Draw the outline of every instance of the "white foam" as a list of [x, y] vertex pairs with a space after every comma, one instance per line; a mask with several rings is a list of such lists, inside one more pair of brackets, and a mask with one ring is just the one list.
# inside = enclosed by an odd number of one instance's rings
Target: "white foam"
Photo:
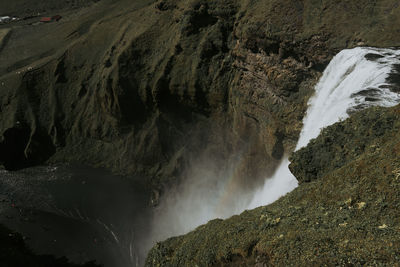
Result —
[[[400, 52], [392, 49], [356, 48], [349, 50], [344, 50], [334, 57], [324, 72], [315, 89], [315, 95], [310, 99], [307, 113], [303, 121], [304, 125], [296, 149], [300, 148], [308, 143], [313, 138], [317, 137], [321, 129], [347, 117], [349, 109], [374, 105], [387, 106], [393, 106], [400, 102], [400, 95], [392, 92], [388, 89], [380, 86], [387, 85], [385, 81], [392, 69], [394, 64], [400, 64], [399, 56]], [[159, 209], [155, 213], [154, 220], [147, 247], [151, 247], [155, 241], [160, 241], [168, 237], [186, 233], [213, 218], [225, 218], [241, 212], [245, 209], [249, 209], [272, 203], [282, 196], [296, 188], [298, 184], [297, 180], [288, 169], [289, 160], [285, 157], [272, 177], [267, 177], [263, 186], [248, 199], [244, 196], [237, 195], [240, 201], [234, 202], [221, 202], [221, 197], [229, 189], [224, 182], [223, 176], [229, 177], [233, 174], [226, 173], [221, 175], [218, 164], [199, 164], [183, 185], [166, 193], [162, 199]], [[358, 93], [371, 88], [375, 90], [374, 95], [375, 101], [367, 101], [364, 95]], [[377, 54], [383, 57], [372, 61], [368, 60], [364, 57], [369, 53]]]
[[[318, 136], [322, 128], [333, 124], [348, 117], [348, 110], [363, 105], [363, 108], [374, 105], [387, 107], [395, 105], [400, 102], [400, 95], [382, 87], [387, 84], [386, 79], [391, 71], [393, 64], [400, 64], [400, 60], [396, 57], [400, 56], [400, 51], [389, 49], [361, 48], [344, 50], [334, 57], [326, 69], [315, 90], [315, 96], [310, 99], [307, 114], [303, 121], [303, 128], [297, 145], [296, 150], [308, 144], [309, 140]], [[365, 96], [351, 96], [365, 90], [369, 90], [374, 88], [376, 101], [372, 102], [366, 101]], [[370, 53], [376, 54], [384, 57], [373, 61], [368, 60], [365, 56]]]
[[11, 22], [17, 20], [17, 18], [8, 16], [0, 16], [0, 23], [6, 23]]
[[[391, 49], [365, 48], [355, 48], [342, 51], [334, 57], [325, 70], [315, 89], [315, 95], [310, 99], [307, 113], [303, 121], [303, 127], [295, 150], [297, 150], [307, 145], [311, 139], [316, 138], [319, 134], [322, 128], [326, 127], [346, 118], [349, 116], [348, 112], [357, 109], [366, 108], [370, 106], [381, 106], [388, 107], [396, 105], [400, 102], [400, 94], [391, 91], [386, 87], [389, 85], [386, 81], [393, 68], [394, 64], [400, 64], [400, 51]], [[270, 204], [282, 196], [291, 191], [297, 186], [297, 181], [288, 168], [289, 162], [287, 158], [285, 158], [273, 176], [266, 179], [265, 183], [262, 189], [256, 192], [248, 208], [254, 208], [258, 206]], [[366, 55], [371, 53], [378, 56], [374, 60], [367, 60]], [[373, 91], [373, 100], [366, 98], [367, 90]]]

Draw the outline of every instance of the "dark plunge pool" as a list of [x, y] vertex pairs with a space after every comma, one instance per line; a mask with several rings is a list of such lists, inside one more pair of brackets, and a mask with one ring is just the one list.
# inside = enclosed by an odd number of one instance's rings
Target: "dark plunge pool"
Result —
[[104, 170], [95, 169], [83, 166], [61, 165], [63, 166], [46, 166], [31, 168], [14, 172], [0, 170], [0, 223], [22, 234], [27, 244], [38, 254], [52, 254], [58, 256], [64, 256], [76, 263], [81, 263], [93, 260], [105, 266], [115, 267], [136, 266], [142, 265], [145, 257], [143, 249], [141, 245], [147, 234], [151, 215], [148, 203], [149, 195], [143, 183], [143, 179], [115, 176]]

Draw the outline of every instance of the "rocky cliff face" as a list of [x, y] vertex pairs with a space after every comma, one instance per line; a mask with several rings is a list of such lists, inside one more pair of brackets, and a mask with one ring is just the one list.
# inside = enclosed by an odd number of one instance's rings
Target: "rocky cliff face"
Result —
[[147, 266], [255, 266], [310, 265], [362, 265], [366, 264], [381, 265], [395, 265], [400, 259], [397, 252], [400, 248], [399, 223], [399, 204], [400, 177], [398, 156], [399, 150], [399, 106], [390, 109], [373, 108], [355, 115], [349, 119], [329, 127], [306, 147], [293, 154], [290, 168], [302, 184], [297, 189], [268, 206], [258, 208], [224, 220], [216, 219], [186, 235], [169, 239], [156, 245], [148, 255]]
[[140, 173], [152, 178], [153, 184], [158, 185], [177, 180], [196, 158], [209, 158], [224, 162], [233, 162], [233, 155], [240, 155], [242, 164], [236, 175], [238, 180], [246, 177], [246, 184], [269, 173], [284, 154], [292, 149], [301, 128], [301, 120], [306, 108], [306, 102], [321, 71], [338, 49], [353, 46], [360, 42], [370, 45], [396, 45], [398, 37], [393, 26], [398, 19], [398, 7], [390, 1], [378, 5], [373, 1], [358, 5], [346, 0], [340, 3], [304, 1], [291, 2], [264, 1], [248, 2], [228, 0], [216, 2], [200, 1], [122, 1], [113, 2], [103, 1], [80, 9], [74, 14], [67, 9], [63, 10], [64, 19], [56, 24], [41, 25], [19, 22], [21, 27], [6, 25], [2, 27], [11, 28], [11, 34], [1, 53], [1, 78], [2, 94], [0, 130], [2, 137], [0, 158], [6, 168], [15, 169], [49, 161], [54, 162], [76, 161], [110, 168], [121, 173]]
[[185, 174], [197, 161], [206, 161], [222, 170], [228, 170], [234, 162], [238, 166], [233, 174], [238, 188], [253, 187], [262, 182], [260, 178], [271, 173], [283, 155], [293, 149], [301, 128], [301, 121], [314, 85], [326, 65], [335, 53], [344, 48], [360, 45], [379, 46], [397, 46], [400, 40], [397, 27], [400, 22], [400, 8], [397, 2], [392, 0], [354, 2], [350, 0], [342, 1], [235, 1], [172, 0], [154, 1], [75, 1], [74, 10], [63, 4], [52, 10], [52, 4], [43, 7], [43, 15], [61, 14], [64, 18], [57, 23], [37, 24], [37, 17], [1, 26], [7, 30], [8, 38], [1, 44], [0, 57], [0, 137], [0, 160], [4, 167], [11, 170], [48, 162], [76, 162], [105, 167], [124, 174], [140, 174], [149, 177], [147, 182], [158, 191], [172, 183], [177, 183], [185, 179]]

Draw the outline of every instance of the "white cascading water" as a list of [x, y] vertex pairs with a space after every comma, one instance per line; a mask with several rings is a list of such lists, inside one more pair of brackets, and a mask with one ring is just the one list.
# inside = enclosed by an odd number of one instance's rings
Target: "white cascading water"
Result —
[[[303, 121], [303, 126], [296, 150], [304, 146], [313, 138], [317, 137], [321, 129], [349, 116], [348, 112], [374, 105], [385, 106], [394, 106], [400, 102], [400, 95], [390, 91], [387, 79], [395, 64], [400, 64], [400, 51], [389, 49], [363, 48], [355, 48], [342, 51], [332, 59], [316, 87], [314, 96], [310, 99], [307, 113]], [[289, 159], [285, 158], [272, 177], [268, 177], [262, 189], [254, 193], [252, 199], [244, 199], [236, 205], [223, 202], [222, 197], [225, 191], [229, 191], [224, 183], [221, 176], [217, 175], [206, 166], [201, 166], [195, 169], [192, 179], [190, 179], [176, 191], [172, 191], [166, 194], [160, 206], [160, 212], [155, 215], [152, 231], [148, 246], [152, 246], [155, 241], [160, 241], [168, 237], [183, 234], [208, 221], [215, 218], [225, 218], [241, 212], [245, 209], [250, 209], [272, 203], [282, 196], [296, 188], [298, 184], [296, 179], [288, 169]]]
[[17, 20], [18, 19], [13, 17], [7, 16], [0, 16], [0, 23], [5, 23]]
[[[315, 89], [315, 95], [310, 99], [307, 113], [303, 121], [303, 127], [295, 150], [297, 150], [307, 145], [310, 140], [317, 137], [322, 129], [348, 117], [348, 113], [371, 106], [381, 106], [388, 107], [396, 105], [400, 102], [400, 94], [393, 92], [389, 89], [390, 85], [386, 82], [389, 75], [393, 70], [394, 65], [400, 64], [400, 51], [389, 49], [367, 48], [355, 48], [342, 51], [334, 57], [324, 72]], [[292, 190], [297, 187], [297, 181], [288, 168], [289, 161], [286, 157], [271, 178], [267, 179], [262, 189], [256, 193], [248, 208], [253, 208], [271, 203]]]

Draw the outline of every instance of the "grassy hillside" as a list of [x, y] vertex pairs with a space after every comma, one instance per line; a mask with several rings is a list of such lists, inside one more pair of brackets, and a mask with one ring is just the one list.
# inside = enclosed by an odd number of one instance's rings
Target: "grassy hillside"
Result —
[[[146, 266], [247, 266], [256, 264], [260, 266], [315, 265], [376, 265], [395, 266], [400, 260], [398, 252], [400, 248], [400, 160], [398, 156], [400, 149], [400, 106], [388, 109], [382, 108], [373, 108], [355, 115], [349, 119], [329, 127], [306, 147], [295, 153], [292, 158], [291, 169], [301, 182], [298, 188], [271, 205], [244, 212], [226, 220], [214, 220], [186, 235], [169, 239], [156, 245], [149, 254]], [[310, 172], [311, 168], [318, 173]], [[331, 160], [325, 161], [328, 156]]]
[[237, 1], [233, 0], [215, 1], [192, 0], [134, 1], [123, 0], [113, 1], [42, 1], [38, 2], [17, 0], [0, 8], [10, 14], [44, 10], [46, 15], [60, 14], [64, 17], [57, 23], [40, 24], [37, 17], [0, 26], [12, 30], [0, 52], [0, 69], [1, 103], [0, 134], [7, 137], [7, 132], [19, 132], [17, 140], [2, 140], [3, 151], [13, 151], [8, 160], [0, 155], [0, 159], [7, 168], [20, 168], [46, 162], [78, 162], [109, 168], [124, 174], [144, 174], [155, 187], [161, 188], [166, 184], [184, 179], [183, 175], [200, 157], [209, 160], [228, 170], [240, 154], [241, 166], [235, 173], [238, 185], [251, 187], [260, 183], [265, 174], [271, 173], [283, 154], [291, 150], [296, 142], [308, 99], [321, 72], [333, 55], [341, 49], [358, 45], [393, 46], [400, 44], [400, 38], [396, 27], [400, 14], [400, 8], [394, 0], [364, 1], [362, 5], [349, 1]]
[[[364, 45], [386, 47], [399, 45], [400, 6], [396, 0], [335, 1], [331, 0], [165, 0], [37, 1], [17, 0], [0, 2], [0, 12], [27, 19], [0, 25], [0, 32], [8, 33], [0, 48], [0, 162], [6, 169], [13, 170], [51, 162], [73, 162], [111, 169], [115, 172], [144, 178], [146, 184], [153, 189], [155, 199], [173, 184], [181, 183], [199, 162], [215, 172], [210, 175], [219, 178], [220, 173], [232, 173], [233, 189], [226, 201], [236, 201], [241, 193], [262, 184], [265, 176], [272, 173], [284, 154], [293, 150], [302, 126], [302, 121], [313, 87], [331, 58], [341, 49]], [[391, 194], [397, 193], [397, 180], [385, 180], [396, 168], [395, 140], [381, 139], [389, 145], [373, 153], [362, 145], [380, 141], [379, 136], [365, 143], [363, 134], [344, 136], [337, 129], [336, 142], [343, 142], [343, 146], [333, 146], [330, 140], [317, 141], [314, 152], [303, 150], [304, 160], [294, 157], [293, 169], [302, 181], [311, 181], [272, 206], [257, 209], [226, 221], [215, 221], [184, 237], [172, 239], [155, 247], [149, 257], [149, 263], [188, 264], [231, 264], [261, 261], [286, 264], [299, 259], [299, 263], [326, 261], [343, 265], [344, 261], [394, 263], [397, 259], [393, 253], [398, 246], [398, 229], [394, 221], [385, 222], [388, 212], [397, 213], [377, 191], [382, 188]], [[39, 23], [40, 16], [62, 14], [60, 22]], [[365, 186], [375, 181], [367, 173], [382, 175], [374, 190]], [[358, 173], [367, 170], [365, 183], [358, 183]], [[352, 151], [352, 145], [344, 145], [350, 140], [361, 145], [357, 151]], [[391, 121], [384, 121], [385, 133], [391, 129]], [[312, 157], [313, 153], [328, 153], [318, 159]], [[395, 114], [395, 108], [381, 114]], [[374, 120], [382, 119], [371, 110]], [[334, 196], [336, 203], [328, 199], [328, 195]], [[346, 153], [344, 159], [337, 153]], [[326, 155], [334, 158], [331, 163]], [[203, 248], [194, 252], [193, 247]]]

